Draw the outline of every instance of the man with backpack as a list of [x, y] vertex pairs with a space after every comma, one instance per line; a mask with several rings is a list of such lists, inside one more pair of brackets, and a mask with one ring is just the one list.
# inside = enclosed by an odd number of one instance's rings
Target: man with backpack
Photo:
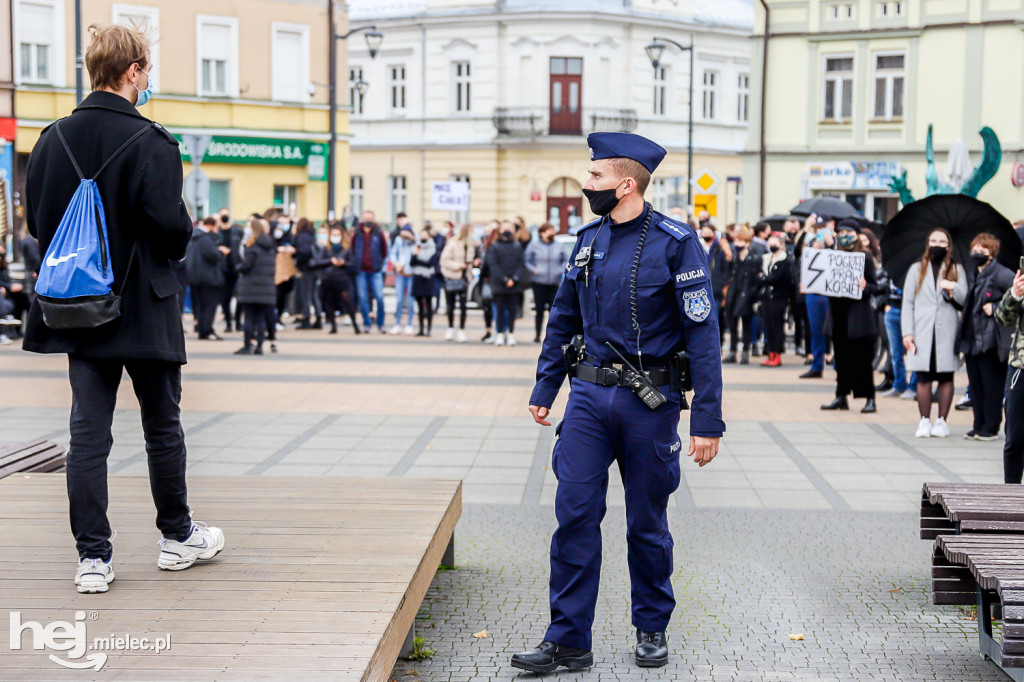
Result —
[[94, 26], [85, 61], [94, 90], [69, 116], [44, 129], [31, 155], [26, 176], [27, 227], [45, 253], [23, 345], [25, 351], [68, 354], [72, 400], [67, 477], [71, 525], [80, 557], [75, 582], [80, 593], [106, 592], [114, 576], [110, 525], [107, 518], [106, 462], [112, 445], [111, 424], [122, 371], [127, 371], [140, 404], [157, 525], [161, 533], [158, 568], [181, 571], [200, 559], [211, 559], [225, 546], [222, 530], [194, 521], [187, 503], [185, 442], [180, 420], [181, 366], [186, 362], [184, 338], [176, 296], [181, 289], [170, 264], [183, 258], [192, 232], [191, 221], [182, 200], [182, 164], [177, 142], [168, 132], [136, 111], [151, 97], [149, 42], [142, 33], [126, 26]]

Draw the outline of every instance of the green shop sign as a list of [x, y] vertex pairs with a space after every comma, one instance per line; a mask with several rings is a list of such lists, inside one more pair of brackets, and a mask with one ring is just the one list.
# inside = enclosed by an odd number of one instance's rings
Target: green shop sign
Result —
[[[214, 136], [203, 158], [203, 163], [245, 164], [307, 166], [309, 180], [322, 181], [327, 180], [327, 145], [319, 142], [265, 138]], [[191, 161], [190, 151], [180, 135], [174, 135], [179, 142], [183, 161]]]

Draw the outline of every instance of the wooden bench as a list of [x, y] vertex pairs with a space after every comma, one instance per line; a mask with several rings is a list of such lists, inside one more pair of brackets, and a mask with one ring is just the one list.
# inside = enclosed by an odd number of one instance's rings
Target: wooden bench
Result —
[[66, 454], [62, 447], [45, 439], [17, 445], [9, 446], [0, 446], [0, 479], [15, 473], [46, 473], [63, 471], [66, 463]]
[[[922, 539], [934, 539], [945, 536], [967, 534], [1011, 534], [1024, 533], [1024, 487], [996, 484], [925, 483], [922, 492], [920, 535]], [[976, 601], [976, 583], [966, 565], [950, 562], [936, 545], [933, 553], [932, 582], [933, 603], [937, 605], [974, 605]]]
[[[950, 564], [966, 567], [975, 583], [975, 591], [980, 649], [984, 657], [993, 661], [1016, 682], [1024, 682], [1024, 535], [961, 534], [957, 535], [942, 535], [935, 540], [936, 552], [941, 553]], [[993, 606], [1002, 621], [1001, 642], [993, 637]]]

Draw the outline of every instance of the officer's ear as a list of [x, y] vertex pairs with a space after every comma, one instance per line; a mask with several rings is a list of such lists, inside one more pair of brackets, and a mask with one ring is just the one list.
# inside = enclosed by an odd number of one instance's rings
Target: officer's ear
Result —
[[637, 190], [637, 183], [636, 179], [631, 176], [627, 176], [625, 180], [623, 197]]

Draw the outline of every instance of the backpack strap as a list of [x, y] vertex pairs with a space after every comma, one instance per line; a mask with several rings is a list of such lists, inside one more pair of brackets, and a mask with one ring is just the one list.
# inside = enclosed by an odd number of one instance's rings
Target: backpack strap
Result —
[[118, 290], [118, 297], [122, 296], [125, 287], [139, 246], [139, 240], [137, 238], [131, 250], [128, 264], [124, 274], [124, 278]]
[[[91, 179], [95, 181], [116, 157], [118, 156], [137, 139], [151, 127], [152, 122], [138, 131], [126, 140], [101, 166]], [[55, 127], [58, 137], [72, 164], [81, 181], [86, 178], [69, 147], [60, 129], [60, 121], [56, 121]]]
[[72, 164], [81, 181], [86, 179], [68, 145], [60, 129], [60, 121], [56, 121], [55, 128], [58, 137]]

